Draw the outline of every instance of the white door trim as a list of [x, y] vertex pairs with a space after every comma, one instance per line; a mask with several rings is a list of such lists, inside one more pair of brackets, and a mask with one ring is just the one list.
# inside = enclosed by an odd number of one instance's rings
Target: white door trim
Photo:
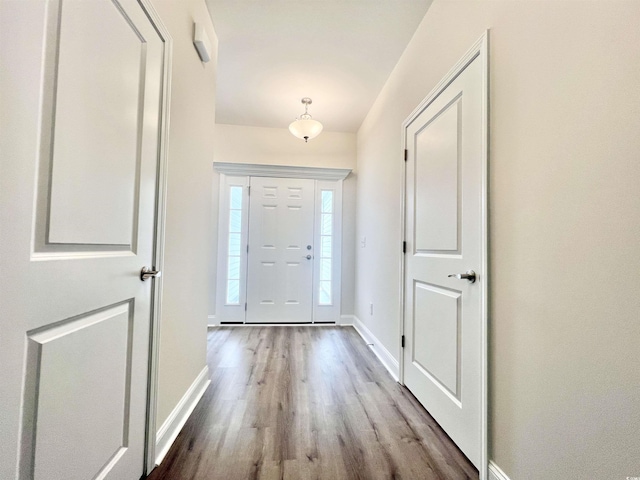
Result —
[[[407, 148], [406, 139], [406, 130], [410, 123], [435, 100], [442, 91], [459, 75], [472, 60], [479, 57], [482, 67], [482, 88], [484, 93], [482, 103], [482, 168], [481, 243], [481, 271], [485, 273], [485, 287], [481, 295], [481, 423], [481, 457], [480, 480], [488, 480], [488, 316], [488, 287], [489, 283], [488, 256], [488, 163], [489, 141], [488, 131], [489, 111], [489, 29], [483, 34], [456, 64], [405, 120], [402, 125], [403, 150], [402, 155], [403, 160]], [[405, 258], [403, 254], [400, 264], [400, 308], [399, 337], [398, 341], [399, 351], [402, 352], [401, 340], [404, 333], [405, 312], [404, 305]], [[404, 241], [405, 230], [406, 196], [406, 162], [402, 168], [402, 207], [400, 241]], [[400, 369], [400, 383], [404, 385], [404, 355], [401, 354]]]
[[218, 172], [230, 176], [247, 176], [268, 177], [310, 179], [332, 181], [344, 180], [351, 173], [352, 169], [296, 166], [257, 164], [213, 162], [214, 169]]
[[[157, 179], [154, 266], [159, 270], [164, 270], [164, 257], [168, 159], [169, 151], [168, 147], [169, 139], [171, 92], [171, 77], [173, 42], [168, 30], [150, 0], [137, 0], [149, 18], [164, 43], [163, 72], [163, 85], [161, 103], [161, 125], [159, 131], [159, 157]], [[152, 296], [152, 313], [150, 329], [150, 342], [148, 380], [145, 462], [144, 471], [148, 476], [156, 465], [157, 416], [158, 374], [163, 280], [161, 276], [155, 278]]]
[[[350, 173], [352, 169], [327, 169], [320, 167], [293, 167], [274, 165], [237, 164], [214, 162], [214, 169], [220, 173], [218, 215], [218, 226], [228, 223], [228, 202], [230, 179], [243, 180], [245, 188], [252, 177], [307, 179], [315, 180], [316, 195], [314, 197], [314, 243], [319, 245], [320, 195], [321, 190], [333, 190], [334, 194], [332, 285], [332, 303], [328, 305], [318, 305], [316, 293], [319, 285], [319, 258], [314, 259], [313, 296], [311, 324], [323, 324], [332, 323], [339, 324], [340, 320], [342, 300], [342, 250], [343, 220], [343, 178]], [[219, 231], [217, 254], [215, 314], [209, 316], [209, 326], [234, 324], [239, 325], [246, 323], [246, 286], [248, 279], [248, 269], [247, 250], [242, 249], [243, 256], [240, 279], [242, 286], [239, 305], [226, 305], [224, 300], [227, 268], [227, 229], [223, 226]], [[243, 246], [248, 245], [249, 235], [249, 197], [245, 190], [243, 194]], [[254, 167], [259, 168], [260, 175], [247, 175]], [[298, 169], [304, 170], [302, 176], [292, 176]], [[283, 172], [288, 172], [292, 174], [283, 176]]]

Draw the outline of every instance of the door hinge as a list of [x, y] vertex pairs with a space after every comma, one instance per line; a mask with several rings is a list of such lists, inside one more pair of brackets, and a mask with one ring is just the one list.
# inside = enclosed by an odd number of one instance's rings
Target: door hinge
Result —
[[403, 334], [401, 337], [401, 347], [404, 348], [405, 348], [405, 337]]
[[245, 311], [247, 311], [247, 304], [246, 301], [244, 307]]
[[247, 187], [247, 195], [250, 196], [250, 187], [251, 189], [250, 185], [248, 186]]
[[247, 243], [246, 249], [247, 255], [249, 252], [249, 246]]
[[408, 159], [408, 149], [405, 149], [404, 152], [404, 161], [406, 162]]
[[403, 241], [402, 249], [402, 253], [405, 254], [406, 254], [406, 241]]

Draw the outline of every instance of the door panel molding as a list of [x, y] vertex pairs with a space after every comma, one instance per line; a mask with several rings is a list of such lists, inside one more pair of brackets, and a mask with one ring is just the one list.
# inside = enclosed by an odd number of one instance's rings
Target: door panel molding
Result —
[[[27, 332], [27, 354], [25, 378], [25, 402], [22, 414], [22, 433], [20, 459], [21, 478], [37, 478], [80, 476], [87, 478], [95, 478], [109, 471], [111, 466], [123, 455], [129, 443], [129, 415], [131, 382], [134, 299], [100, 309]], [[73, 462], [63, 460], [78, 453], [68, 449], [68, 445], [57, 440], [69, 436], [82, 443], [95, 442], [86, 463], [93, 463], [93, 470], [71, 473], [65, 469]], [[65, 396], [67, 389], [61, 389], [56, 374], [62, 364], [66, 368], [67, 382], [81, 382], [87, 385], [80, 395]], [[95, 428], [110, 430], [107, 442], [95, 435]], [[97, 418], [94, 414], [95, 403], [101, 400], [101, 408], [107, 415]], [[78, 415], [86, 420], [79, 429], [69, 430]], [[64, 410], [57, 408], [62, 404], [66, 406]], [[73, 365], [73, 371], [68, 371], [69, 365]]]
[[[480, 402], [481, 406], [480, 459], [479, 471], [481, 480], [487, 480], [489, 459], [488, 454], [488, 297], [489, 276], [488, 263], [488, 165], [489, 139], [488, 135], [489, 65], [489, 30], [487, 30], [474, 44], [413, 111], [402, 124], [401, 133], [403, 140], [403, 159], [408, 146], [407, 130], [423, 111], [429, 107], [438, 97], [465, 69], [473, 60], [478, 59], [482, 73], [482, 82], [481, 115], [483, 120], [481, 130], [481, 212], [481, 252], [480, 267], [483, 274], [483, 287], [480, 294], [481, 314], [481, 363], [480, 367], [481, 383]], [[401, 340], [405, 334], [405, 318], [407, 306], [405, 302], [405, 292], [407, 287], [405, 283], [406, 255], [400, 263], [400, 296], [401, 300], [398, 344], [399, 350], [403, 352]], [[402, 175], [402, 208], [400, 242], [406, 241], [407, 187], [406, 183], [407, 167], [406, 162], [403, 162]], [[455, 252], [447, 253], [443, 252], [425, 251], [426, 256], [437, 258], [456, 258], [460, 256]], [[404, 385], [405, 367], [404, 353], [402, 352], [399, 371], [400, 383]]]
[[[94, 256], [135, 253], [138, 194], [137, 189], [132, 189], [130, 201], [127, 210], [131, 217], [126, 223], [131, 230], [118, 237], [117, 241], [81, 240], [80, 231], [71, 236], [59, 237], [70, 226], [66, 223], [78, 220], [75, 216], [57, 215], [60, 209], [56, 209], [54, 205], [69, 203], [54, 195], [56, 171], [65, 157], [54, 163], [56, 143], [56, 122], [60, 108], [58, 79], [60, 74], [62, 25], [62, 0], [49, 2], [45, 30], [44, 63], [42, 84], [41, 123], [39, 143], [39, 157], [37, 199], [35, 207], [32, 257], [46, 256], [65, 257], [78, 255], [86, 257], [88, 252], [92, 252]], [[123, 8], [115, 0], [106, 8], [113, 10], [113, 14], [119, 16], [123, 27], [132, 33], [131, 40], [136, 39], [139, 45], [138, 74], [142, 71], [146, 58], [144, 39]], [[138, 112], [142, 112], [144, 100], [144, 79], [139, 79], [136, 87], [138, 99]], [[135, 145], [134, 171], [139, 174], [140, 148]], [[79, 182], [80, 189], [85, 188], [85, 195], [90, 195], [91, 184]], [[92, 226], [80, 221], [80, 229], [89, 230]], [[139, 144], [141, 129], [138, 125], [135, 142]], [[119, 226], [127, 228], [120, 218]], [[66, 106], [73, 106], [73, 103], [63, 102]], [[113, 207], [111, 214], [117, 214]]]

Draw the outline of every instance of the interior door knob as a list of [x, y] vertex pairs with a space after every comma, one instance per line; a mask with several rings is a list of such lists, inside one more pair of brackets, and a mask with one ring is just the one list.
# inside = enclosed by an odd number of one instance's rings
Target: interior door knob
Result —
[[308, 260], [311, 260], [312, 256], [309, 254], [304, 257]]
[[472, 270], [468, 270], [467, 272], [459, 274], [451, 274], [447, 276], [449, 277], [453, 277], [459, 279], [465, 279], [469, 281], [470, 283], [474, 283], [476, 280], [476, 273]]
[[150, 278], [159, 277], [161, 276], [161, 271], [157, 270], [150, 269], [146, 266], [141, 269], [140, 276], [141, 281], [144, 281]]

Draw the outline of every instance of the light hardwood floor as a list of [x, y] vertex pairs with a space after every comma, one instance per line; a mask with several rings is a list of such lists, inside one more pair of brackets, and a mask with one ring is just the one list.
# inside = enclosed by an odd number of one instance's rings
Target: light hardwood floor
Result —
[[281, 479], [285, 480], [396, 479], [410, 480], [453, 479], [478, 479], [478, 472], [407, 389], [396, 383], [365, 344], [354, 329], [349, 327], [222, 327], [208, 330], [208, 361], [211, 373], [211, 384], [161, 465], [153, 471], [147, 480], [216, 480]]

